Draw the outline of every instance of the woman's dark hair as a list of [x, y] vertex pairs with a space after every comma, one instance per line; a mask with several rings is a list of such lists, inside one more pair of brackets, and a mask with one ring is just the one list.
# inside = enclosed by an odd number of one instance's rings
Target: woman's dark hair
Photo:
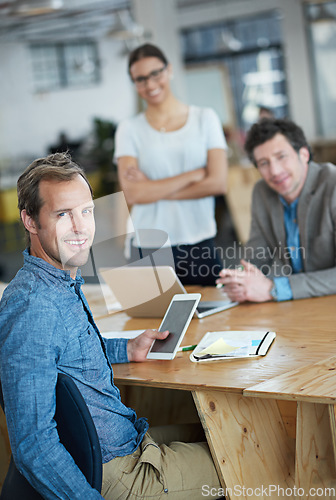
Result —
[[161, 60], [165, 64], [163, 65], [168, 65], [168, 60], [164, 54], [159, 48], [152, 44], [146, 43], [133, 50], [129, 55], [128, 68], [129, 74], [132, 65], [136, 62], [144, 58], [151, 57], [155, 57]]
[[292, 121], [285, 119], [274, 119], [264, 118], [253, 125], [247, 134], [245, 145], [245, 149], [251, 161], [256, 165], [255, 159], [253, 153], [255, 148], [271, 139], [278, 134], [282, 134], [288, 141], [297, 153], [302, 147], [306, 147], [310, 153], [309, 162], [312, 158], [311, 149], [301, 128]]

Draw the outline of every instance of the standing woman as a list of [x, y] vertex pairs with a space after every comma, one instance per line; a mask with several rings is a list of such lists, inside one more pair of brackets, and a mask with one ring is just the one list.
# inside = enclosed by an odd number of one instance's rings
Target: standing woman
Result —
[[134, 49], [129, 58], [129, 73], [139, 95], [147, 104], [146, 111], [123, 121], [117, 128], [115, 156], [118, 162], [119, 181], [128, 204], [132, 206], [131, 217], [136, 236], [131, 241], [131, 260], [151, 254], [160, 246], [155, 237], [158, 231], [138, 231], [141, 229], [166, 231], [173, 251], [176, 272], [184, 284], [214, 285], [222, 265], [213, 242], [217, 231], [214, 213], [215, 207], [214, 196], [226, 193], [227, 172], [226, 142], [219, 119], [212, 109], [186, 105], [175, 97], [171, 90], [172, 68], [162, 51], [154, 45], [146, 44]]

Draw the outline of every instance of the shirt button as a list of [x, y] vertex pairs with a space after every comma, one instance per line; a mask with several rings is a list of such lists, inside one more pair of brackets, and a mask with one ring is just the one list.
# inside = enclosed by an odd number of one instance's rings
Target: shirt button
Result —
[[293, 247], [292, 245], [291, 250], [294, 251], [295, 249], [294, 245]]
[[166, 493], [168, 493], [168, 488], [165, 488], [164, 491]]

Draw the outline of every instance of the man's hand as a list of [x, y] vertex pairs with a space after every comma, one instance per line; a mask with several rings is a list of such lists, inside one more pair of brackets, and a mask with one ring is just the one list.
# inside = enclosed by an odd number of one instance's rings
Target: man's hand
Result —
[[127, 344], [127, 353], [129, 361], [138, 362], [145, 361], [148, 352], [152, 344], [155, 339], [165, 339], [169, 334], [168, 330], [163, 332], [159, 332], [156, 330], [152, 330], [148, 329], [134, 339], [130, 339]]
[[270, 292], [274, 282], [268, 278], [254, 265], [244, 260], [240, 260], [243, 267], [243, 270], [238, 270], [223, 269], [220, 273], [220, 278], [215, 282], [225, 284], [225, 291], [232, 301], [245, 302], [243, 301], [262, 302], [273, 300]]

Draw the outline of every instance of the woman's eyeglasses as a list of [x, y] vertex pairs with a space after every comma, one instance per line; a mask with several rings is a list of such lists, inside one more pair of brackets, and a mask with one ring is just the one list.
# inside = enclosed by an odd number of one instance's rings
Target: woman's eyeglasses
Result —
[[136, 78], [133, 79], [133, 82], [137, 88], [144, 88], [149, 80], [158, 81], [159, 81], [161, 77], [163, 72], [167, 67], [167, 65], [166, 65], [161, 68], [156, 70], [151, 71], [147, 76], [140, 76]]

